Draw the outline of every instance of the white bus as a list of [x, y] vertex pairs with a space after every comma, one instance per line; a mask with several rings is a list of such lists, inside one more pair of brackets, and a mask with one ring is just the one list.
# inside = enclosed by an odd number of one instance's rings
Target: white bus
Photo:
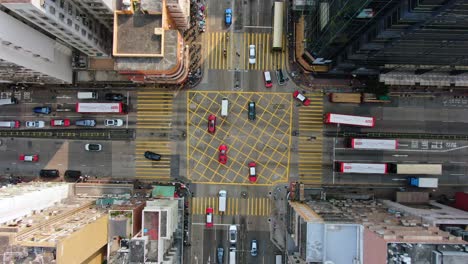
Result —
[[344, 173], [353, 173], [374, 174], [384, 174], [388, 173], [388, 165], [384, 163], [383, 164], [369, 163], [355, 163], [337, 162], [337, 168], [339, 172]]
[[398, 144], [397, 140], [383, 139], [369, 139], [355, 138], [351, 138], [348, 145], [350, 148], [357, 149], [379, 150], [395, 150], [398, 148]]
[[347, 115], [331, 113], [326, 113], [324, 122], [327, 124], [338, 124], [355, 126], [368, 127], [374, 127], [375, 123], [375, 118], [373, 117], [359, 116], [351, 115]]
[[274, 2], [274, 6], [273, 27], [272, 48], [272, 50], [276, 50], [281, 51], [283, 48], [283, 26], [284, 6], [284, 2]]
[[412, 175], [417, 174], [438, 175], [442, 175], [442, 164], [396, 164], [396, 168], [392, 168], [392, 170], [398, 174], [405, 174]]

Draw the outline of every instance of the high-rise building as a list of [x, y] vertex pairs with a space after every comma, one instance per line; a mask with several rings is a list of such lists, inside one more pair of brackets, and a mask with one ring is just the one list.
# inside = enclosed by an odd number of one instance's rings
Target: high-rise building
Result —
[[[296, 22], [304, 19], [302, 32], [295, 32], [299, 36], [303, 35], [299, 44], [304, 46], [303, 53], [295, 55], [304, 59], [311, 65], [329, 65], [328, 73], [339, 74], [352, 74], [373, 75], [392, 72], [405, 72], [410, 84], [423, 83], [431, 86], [430, 79], [435, 76], [446, 80], [432, 85], [462, 85], [462, 81], [453, 76], [462, 74], [468, 70], [468, 28], [466, 0], [390, 0], [386, 1], [374, 0], [353, 1], [341, 0], [327, 1], [297, 1], [305, 5], [295, 12]], [[408, 77], [410, 72], [413, 77]]]
[[72, 83], [72, 68], [71, 63], [72, 53], [71, 49], [60, 43], [35, 30], [0, 10], [0, 82], [23, 83]]
[[89, 56], [109, 56], [112, 38], [111, 35], [111, 24], [108, 17], [112, 15], [113, 11], [109, 5], [103, 4], [111, 2], [99, 0], [90, 1], [68, 0], [0, 0], [0, 3], [14, 13], [27, 21], [74, 48]]

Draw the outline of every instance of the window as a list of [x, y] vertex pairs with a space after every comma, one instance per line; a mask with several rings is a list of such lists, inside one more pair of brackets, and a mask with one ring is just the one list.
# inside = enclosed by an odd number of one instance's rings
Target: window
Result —
[[67, 23], [70, 27], [72, 24], [72, 20], [71, 19], [67, 19]]
[[83, 36], [86, 36], [86, 32], [87, 33], [85, 29], [82, 29], [81, 32]]
[[63, 13], [59, 13], [59, 18], [62, 22], [64, 19], [64, 14]]
[[80, 29], [79, 25], [75, 24], [75, 30], [77, 31], [81, 30]]
[[49, 11], [51, 14], [55, 14], [55, 8], [53, 6], [49, 6]]
[[64, 0], [60, 0], [59, 7], [60, 5], [60, 8], [64, 9]]

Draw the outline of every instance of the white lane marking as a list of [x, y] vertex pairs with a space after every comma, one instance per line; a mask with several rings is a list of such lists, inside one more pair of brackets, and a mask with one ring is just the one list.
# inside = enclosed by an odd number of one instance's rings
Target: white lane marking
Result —
[[464, 176], [464, 174], [451, 174], [449, 175], [456, 176]]
[[401, 146], [408, 147], [410, 145], [406, 144], [398, 144], [399, 148]]
[[450, 161], [449, 163], [460, 164], [465, 164], [466, 162]]

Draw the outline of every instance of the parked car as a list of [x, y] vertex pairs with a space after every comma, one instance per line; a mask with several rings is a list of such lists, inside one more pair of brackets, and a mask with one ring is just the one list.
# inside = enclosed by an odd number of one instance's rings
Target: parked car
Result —
[[293, 93], [293, 97], [298, 100], [302, 102], [304, 106], [306, 106], [310, 105], [310, 99], [309, 99], [297, 90]]
[[228, 28], [232, 23], [232, 9], [228, 8], [226, 9], [225, 10], [225, 24]]
[[249, 64], [255, 64], [256, 62], [256, 49], [255, 45], [249, 45]]
[[209, 207], [207, 208], [206, 209], [206, 227], [208, 228], [213, 227], [213, 208]]
[[122, 101], [126, 98], [125, 97], [123, 94], [117, 93], [108, 93], [106, 94], [105, 95], [105, 99], [111, 101]]
[[218, 247], [217, 250], [217, 264], [223, 264], [224, 262], [224, 248], [222, 247]]
[[102, 150], [102, 145], [100, 144], [86, 144], [85, 146], [85, 150], [93, 152], [98, 152]]
[[146, 151], [144, 154], [144, 157], [150, 160], [157, 161], [161, 160], [161, 155], [158, 154], [150, 151]]
[[94, 120], [77, 120], [75, 123], [76, 126], [81, 126], [92, 127], [96, 126], [96, 121]]
[[33, 109], [34, 113], [43, 114], [50, 114], [51, 112], [51, 107], [44, 106], [42, 107], [34, 107]]
[[119, 127], [123, 125], [123, 123], [124, 123], [122, 119], [106, 119], [104, 124], [106, 125], [104, 126], [115, 126]]
[[52, 178], [59, 177], [60, 175], [58, 170], [54, 169], [44, 169], [40, 171], [40, 177]]
[[36, 154], [29, 155], [23, 154], [22, 153], [19, 157], [20, 162], [21, 161], [30, 162], [37, 162], [39, 160], [39, 156]]
[[70, 126], [70, 120], [68, 119], [54, 119], [50, 121], [50, 125], [53, 126], [62, 126], [66, 127]]
[[222, 164], [226, 164], [227, 162], [227, 153], [228, 147], [225, 145], [223, 144], [219, 146], [219, 162]]
[[257, 240], [252, 240], [251, 243], [251, 256], [257, 256], [258, 247], [257, 242]]
[[26, 121], [26, 127], [29, 128], [44, 128], [45, 126], [45, 122], [43, 121]]
[[251, 162], [248, 164], [249, 168], [249, 180], [251, 183], [255, 183], [257, 180], [256, 168], [256, 164], [255, 162]]
[[235, 244], [237, 241], [237, 226], [235, 225], [230, 225], [229, 230], [229, 241], [231, 244]]
[[81, 171], [75, 170], [66, 170], [64, 176], [65, 181], [70, 182], [76, 182], [81, 179], [80, 178], [82, 175]]
[[256, 116], [256, 111], [255, 102], [251, 101], [253, 102], [249, 102], [248, 107], [248, 119], [251, 120], [255, 120]]
[[277, 71], [276, 69], [276, 74], [277, 80], [279, 85], [284, 85], [285, 83], [285, 79], [283, 74], [282, 69], [278, 69]]
[[212, 114], [210, 114], [208, 118], [208, 132], [214, 134], [216, 130], [216, 116]]

